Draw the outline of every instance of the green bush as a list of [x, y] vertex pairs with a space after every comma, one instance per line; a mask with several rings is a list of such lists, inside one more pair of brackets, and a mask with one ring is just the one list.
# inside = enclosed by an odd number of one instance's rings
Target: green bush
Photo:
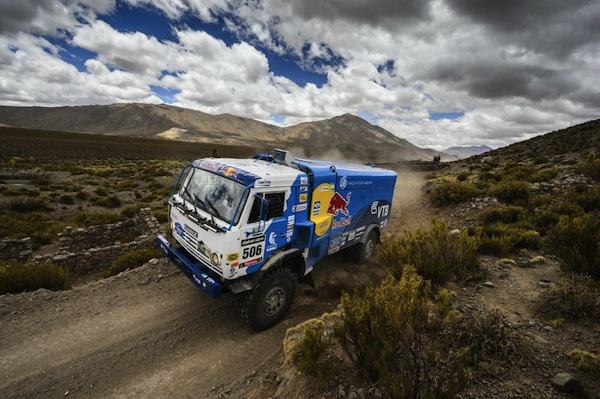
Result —
[[397, 282], [390, 274], [378, 288], [368, 287], [364, 294], [355, 291], [353, 295], [343, 293], [341, 301], [342, 319], [334, 328], [336, 337], [356, 367], [369, 381], [379, 383], [390, 398], [428, 398], [441, 397], [450, 398], [463, 389], [469, 381], [470, 375], [467, 365], [468, 350], [461, 348], [452, 348], [443, 344], [440, 338], [446, 327], [453, 323], [454, 313], [451, 309], [454, 297], [447, 291], [441, 291], [434, 301], [430, 301], [431, 291], [429, 283], [423, 280], [412, 266], [407, 265], [401, 279]]
[[95, 203], [100, 206], [103, 206], [109, 208], [116, 208], [121, 206], [121, 201], [117, 196], [113, 195], [114, 196], [104, 197], [100, 197], [96, 199], [95, 198]]
[[74, 204], [74, 198], [70, 195], [66, 194], [59, 196], [59, 202], [64, 203], [62, 204], [70, 205]]
[[0, 264], [0, 294], [13, 293], [17, 293], [27, 291], [34, 291], [40, 288], [48, 289], [53, 291], [70, 289], [74, 280], [70, 273], [65, 269], [56, 265], [41, 263], [43, 264], [34, 264], [33, 262], [19, 263], [4, 263]]
[[586, 161], [580, 164], [578, 170], [583, 174], [591, 178], [596, 181], [600, 181], [600, 159], [596, 159], [595, 154], [591, 153], [588, 157]]
[[565, 216], [561, 217], [557, 225], [548, 232], [547, 241], [548, 250], [553, 252], [562, 260], [561, 265], [565, 271], [589, 275], [596, 279], [600, 279], [600, 221], [597, 217], [587, 214], [583, 216], [571, 218]]
[[88, 199], [89, 201], [90, 195], [88, 192], [81, 190], [76, 193], [76, 198], [82, 200], [87, 201]]
[[9, 210], [19, 213], [42, 212], [51, 210], [52, 208], [46, 200], [42, 198], [16, 198], [18, 199], [13, 199], [8, 202], [7, 206]]
[[469, 177], [469, 173], [467, 172], [461, 172], [456, 176], [457, 181], [462, 182], [466, 181]]
[[159, 258], [163, 257], [162, 253], [156, 248], [152, 246], [147, 247], [130, 251], [119, 257], [111, 264], [104, 274], [107, 277], [115, 275], [128, 269], [133, 269], [143, 265], [145, 263], [154, 258]]
[[41, 246], [51, 243], [57, 239], [57, 234], [63, 230], [67, 225], [54, 219], [46, 213], [38, 212], [32, 212], [23, 214], [13, 213], [0, 214], [0, 237], [22, 238], [31, 237], [32, 249], [37, 249]]
[[168, 222], [168, 213], [167, 209], [162, 208], [160, 209], [153, 209], [153, 213], [155, 217], [159, 223], [164, 223]]
[[502, 180], [502, 175], [488, 171], [480, 173], [479, 178], [482, 181], [498, 182]]
[[[538, 249], [542, 247], [542, 241], [539, 233], [534, 230], [509, 224], [496, 223], [481, 227], [481, 241], [482, 243], [486, 242], [486, 239], [492, 239], [488, 241], [494, 242], [494, 237], [495, 238], [499, 238], [496, 242], [508, 246], [508, 251], [511, 252], [521, 248]], [[480, 252], [483, 253], [481, 248], [480, 245]]]
[[446, 223], [433, 219], [433, 228], [429, 231], [405, 232], [405, 237], [384, 239], [383, 245], [377, 250], [378, 258], [392, 274], [398, 278], [402, 275], [404, 267], [408, 264], [413, 265], [424, 278], [436, 283], [442, 284], [454, 276], [460, 279], [465, 279], [478, 275], [480, 271], [480, 265], [476, 253], [478, 245], [476, 237], [469, 236], [466, 230], [455, 234], [450, 234]]
[[321, 385], [327, 382], [337, 369], [337, 366], [330, 357], [326, 357], [326, 353], [332, 344], [332, 336], [326, 328], [325, 323], [319, 319], [310, 319], [302, 323], [289, 329], [286, 332], [283, 344], [286, 362], [289, 362], [301, 372], [310, 377], [313, 377]]
[[528, 180], [528, 181], [533, 182], [546, 182], [550, 181], [558, 176], [559, 172], [557, 168], [554, 168], [550, 169], [544, 169], [536, 172], [532, 174]]
[[98, 186], [94, 191], [97, 195], [101, 197], [105, 197], [108, 196], [108, 190], [104, 187]]
[[527, 205], [528, 202], [531, 195], [529, 183], [525, 181], [516, 181], [512, 180], [510, 181], [504, 181], [499, 183], [492, 188], [492, 195], [502, 202], [513, 205]]
[[517, 206], [507, 206], [499, 208], [491, 208], [485, 210], [480, 213], [480, 217], [484, 225], [489, 225], [495, 223], [516, 223], [523, 220], [527, 217], [527, 212], [525, 208]]
[[513, 249], [511, 241], [508, 237], [500, 236], [483, 236], [480, 238], [478, 250], [479, 254], [491, 255], [499, 257], [503, 257], [509, 254]]
[[125, 220], [122, 216], [116, 213], [104, 212], [92, 212], [90, 213], [80, 213], [75, 216], [73, 220], [74, 223], [79, 226], [87, 227], [99, 225], [116, 223]]
[[549, 163], [550, 161], [549, 157], [545, 156], [538, 156], [533, 159], [533, 164], [538, 165]]
[[139, 205], [130, 205], [121, 210], [121, 215], [124, 217], [128, 218], [132, 218], [136, 216], [141, 208]]
[[501, 361], [510, 360], [517, 354], [516, 336], [513, 328], [506, 318], [500, 311], [496, 310], [488, 313], [476, 313], [471, 317], [464, 318], [459, 321], [453, 335], [452, 340], [461, 347], [465, 347], [469, 349], [469, 354], [473, 363], [477, 363], [483, 360], [488, 362], [492, 359]]
[[431, 202], [436, 206], [443, 206], [462, 202], [472, 198], [478, 197], [482, 194], [481, 190], [477, 189], [473, 184], [456, 182], [446, 182], [434, 187], [429, 194]]
[[537, 306], [537, 312], [550, 319], [563, 318], [579, 321], [596, 320], [600, 319], [600, 289], [594, 286], [590, 277], [582, 275], [572, 274], [562, 279], [553, 287], [543, 293]]
[[547, 231], [555, 226], [558, 222], [560, 218], [559, 214], [549, 211], [541, 211], [536, 213], [533, 218], [533, 222], [536, 228], [542, 235], [546, 235]]

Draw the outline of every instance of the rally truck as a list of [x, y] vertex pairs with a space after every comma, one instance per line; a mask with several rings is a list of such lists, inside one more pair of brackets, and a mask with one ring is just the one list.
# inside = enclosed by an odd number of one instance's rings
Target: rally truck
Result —
[[204, 158], [183, 167], [169, 200], [170, 240], [160, 234], [156, 239], [158, 247], [198, 288], [213, 298], [219, 298], [223, 292], [238, 293], [241, 315], [253, 329], [260, 331], [275, 325], [285, 316], [292, 304], [298, 282], [314, 286], [311, 273], [315, 265], [325, 257], [347, 248], [358, 263], [364, 263], [373, 253], [382, 231], [388, 225], [397, 173], [368, 165], [294, 158], [288, 151], [274, 150], [250, 159]]

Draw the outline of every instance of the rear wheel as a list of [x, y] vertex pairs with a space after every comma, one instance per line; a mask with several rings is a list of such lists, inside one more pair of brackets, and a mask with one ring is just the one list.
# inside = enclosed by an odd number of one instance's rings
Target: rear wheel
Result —
[[251, 328], [261, 331], [271, 327], [283, 319], [291, 306], [295, 296], [297, 281], [297, 276], [290, 268], [278, 267], [268, 272], [267, 272], [257, 287], [252, 291], [243, 293], [239, 302], [240, 312]]
[[378, 240], [378, 235], [376, 231], [372, 230], [368, 235], [364, 243], [360, 243], [355, 245], [355, 250], [353, 256], [356, 263], [360, 265], [365, 263], [374, 255], [376, 247]]

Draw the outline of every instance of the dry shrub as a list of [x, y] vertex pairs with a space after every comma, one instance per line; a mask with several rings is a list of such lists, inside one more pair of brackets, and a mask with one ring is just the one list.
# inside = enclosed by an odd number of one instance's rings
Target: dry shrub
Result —
[[43, 263], [38, 265], [30, 261], [28, 262], [12, 262], [0, 264], [0, 294], [13, 293], [17, 293], [27, 291], [34, 291], [40, 288], [48, 289], [53, 291], [70, 289], [74, 280], [69, 271], [59, 266]]
[[482, 192], [473, 184], [461, 182], [446, 182], [434, 187], [429, 194], [431, 203], [437, 206], [442, 206], [459, 203], [469, 199], [481, 196]]
[[557, 285], [542, 294], [537, 309], [539, 313], [550, 319], [564, 318], [576, 321], [597, 320], [600, 318], [600, 289], [594, 286], [590, 277], [582, 275], [571, 274], [560, 280]]
[[596, 354], [579, 349], [575, 349], [568, 352], [567, 355], [575, 364], [577, 368], [590, 374], [594, 376], [600, 377], [600, 356]]
[[321, 319], [310, 319], [300, 324], [287, 330], [283, 343], [286, 362], [289, 362], [301, 372], [315, 380], [319, 385], [323, 385], [333, 376], [337, 369], [337, 363], [330, 357], [326, 356], [327, 350], [332, 346], [332, 332]]
[[115, 275], [128, 269], [133, 269], [143, 265], [145, 263], [154, 258], [160, 258], [164, 256], [161, 251], [152, 246], [147, 247], [130, 251], [119, 257], [111, 264], [104, 274], [107, 277]]
[[480, 266], [477, 256], [478, 241], [476, 237], [469, 236], [466, 230], [455, 234], [450, 234], [446, 223], [434, 218], [432, 230], [428, 231], [405, 232], [405, 238], [392, 238], [384, 239], [383, 245], [378, 249], [378, 258], [397, 279], [402, 275], [404, 266], [408, 264], [413, 265], [421, 276], [435, 283], [443, 283], [455, 276], [460, 279], [470, 278], [478, 275], [480, 271]]
[[491, 193], [500, 201], [512, 205], [527, 205], [531, 195], [529, 183], [525, 181], [513, 180], [501, 182], [494, 186]]
[[554, 252], [561, 260], [561, 265], [565, 271], [580, 274], [586, 274], [591, 276], [596, 279], [600, 279], [600, 220], [595, 216], [587, 214], [579, 217], [572, 218], [564, 216], [561, 217], [558, 224], [548, 232], [547, 241], [547, 245], [548, 249]]
[[454, 313], [451, 309], [454, 295], [444, 290], [432, 302], [430, 284], [421, 277], [412, 266], [407, 265], [399, 282], [389, 275], [378, 288], [368, 287], [364, 294], [355, 291], [353, 295], [344, 293], [341, 301], [342, 321], [335, 326], [335, 333], [341, 345], [357, 368], [370, 382], [379, 382], [390, 397], [415, 398], [452, 397], [464, 388], [470, 379], [470, 371], [467, 366], [469, 355], [467, 349], [451, 347], [442, 338], [446, 328], [453, 323]]

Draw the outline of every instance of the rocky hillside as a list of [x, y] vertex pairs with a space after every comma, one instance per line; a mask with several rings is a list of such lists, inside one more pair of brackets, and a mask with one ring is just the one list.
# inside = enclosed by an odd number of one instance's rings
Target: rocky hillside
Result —
[[136, 104], [115, 104], [71, 107], [12, 107], [0, 106], [0, 125], [24, 128], [151, 138], [157, 138], [191, 142], [251, 146], [260, 149], [278, 147], [293, 148], [303, 155], [313, 157], [339, 157], [360, 161], [394, 162], [403, 160], [432, 159], [436, 152], [418, 147], [380, 127], [372, 125], [361, 118], [348, 114], [326, 120], [303, 123], [295, 126], [284, 128], [228, 114], [212, 115], [193, 110], [166, 105]]

